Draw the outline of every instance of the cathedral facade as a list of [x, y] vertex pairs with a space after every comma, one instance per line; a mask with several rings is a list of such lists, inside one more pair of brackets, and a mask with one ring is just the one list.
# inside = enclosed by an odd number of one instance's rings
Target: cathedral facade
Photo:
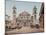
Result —
[[24, 11], [18, 15], [17, 19], [16, 16], [16, 9], [17, 8], [13, 7], [13, 14], [12, 12], [13, 16], [13, 20], [11, 22], [11, 28], [21, 27], [25, 26], [23, 27], [31, 27], [31, 26], [36, 24], [36, 7], [34, 7], [33, 11], [34, 9], [34, 11], [33, 15], [29, 14], [28, 12]]
[[[37, 16], [36, 11], [36, 7], [34, 7], [33, 11], [34, 9], [33, 15], [30, 14], [26, 11], [24, 11], [17, 16], [19, 17], [16, 17], [16, 7], [15, 6], [11, 9], [13, 9], [12, 15], [13, 19], [12, 17], [13, 20], [11, 21], [10, 22], [8, 26], [6, 27], [11, 28], [23, 27], [30, 27], [36, 25], [36, 14]], [[9, 25], [10, 25], [10, 26], [9, 27]]]

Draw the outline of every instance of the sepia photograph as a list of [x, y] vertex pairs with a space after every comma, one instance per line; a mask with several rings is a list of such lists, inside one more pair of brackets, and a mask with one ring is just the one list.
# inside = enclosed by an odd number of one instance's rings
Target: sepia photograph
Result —
[[37, 33], [44, 32], [44, 2], [33, 2], [25, 1], [21, 1], [9, 0], [5, 0], [5, 35], [20, 34], [31, 33]]

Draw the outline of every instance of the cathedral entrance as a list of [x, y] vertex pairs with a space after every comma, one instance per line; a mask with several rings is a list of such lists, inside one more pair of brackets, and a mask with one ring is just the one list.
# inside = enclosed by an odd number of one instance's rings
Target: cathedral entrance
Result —
[[27, 26], [26, 23], [27, 22], [24, 22], [24, 26]]

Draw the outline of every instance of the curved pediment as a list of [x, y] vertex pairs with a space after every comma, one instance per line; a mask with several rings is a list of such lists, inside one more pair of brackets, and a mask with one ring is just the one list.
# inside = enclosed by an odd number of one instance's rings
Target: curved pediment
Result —
[[18, 15], [21, 16], [30, 16], [30, 14], [28, 12], [24, 11]]

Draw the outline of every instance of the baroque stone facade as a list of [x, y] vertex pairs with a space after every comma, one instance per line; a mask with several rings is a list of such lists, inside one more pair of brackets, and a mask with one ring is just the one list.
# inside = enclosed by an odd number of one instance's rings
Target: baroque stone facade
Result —
[[[11, 28], [14, 27], [12, 28], [20, 27], [24, 27], [22, 26], [27, 27], [31, 27], [32, 25], [36, 25], [36, 19], [35, 19], [37, 14], [36, 13], [36, 7], [33, 8], [34, 12], [33, 11], [33, 15], [30, 14], [26, 11], [24, 11], [18, 15], [17, 19], [16, 16], [16, 8], [14, 6], [13, 9], [14, 7], [13, 12], [13, 24], [12, 22], [13, 26], [12, 24]], [[15, 22], [14, 23], [14, 21], [15, 21]]]
[[30, 14], [26, 11], [24, 11], [17, 16], [19, 17], [16, 17], [16, 7], [13, 7], [12, 17], [14, 17], [12, 19], [14, 20], [10, 21], [12, 22], [8, 24], [10, 24], [10, 28], [14, 28], [12, 29], [19, 27], [24, 27], [22, 26], [27, 27], [33, 27], [31, 26], [36, 25], [36, 14], [37, 16], [36, 11], [36, 7], [33, 8], [33, 12], [34, 10], [33, 15]]
[[31, 15], [25, 11], [20, 14], [19, 15], [16, 20], [18, 26], [19, 23], [19, 26], [30, 26], [32, 24], [31, 19]]

